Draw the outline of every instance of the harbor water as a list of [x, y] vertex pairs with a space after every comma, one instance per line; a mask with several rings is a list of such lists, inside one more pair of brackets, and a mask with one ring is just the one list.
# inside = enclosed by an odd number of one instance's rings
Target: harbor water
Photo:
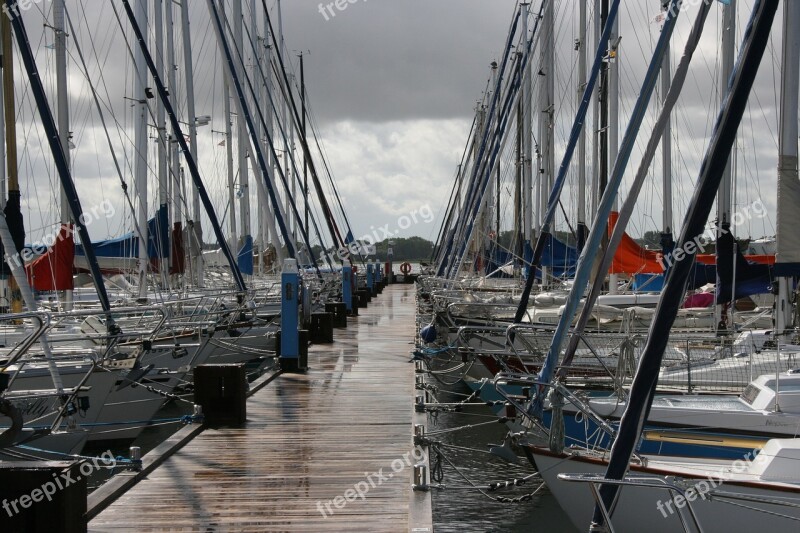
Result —
[[[501, 444], [508, 430], [485, 405], [465, 406], [463, 412], [445, 412], [429, 418], [428, 434], [434, 439], [459, 448], [443, 447], [443, 451], [456, 468], [443, 459], [442, 467], [444, 491], [433, 490], [433, 515], [435, 531], [448, 533], [475, 532], [501, 532], [514, 533], [546, 532], [573, 533], [575, 529], [546, 487], [539, 489], [540, 481], [535, 479], [513, 490], [483, 491], [491, 496], [518, 497], [536, 492], [532, 499], [515, 503], [497, 503], [475, 489], [467, 489], [471, 482], [479, 486], [486, 486], [490, 483], [508, 481], [534, 473], [534, 467], [522, 455], [518, 465], [513, 465], [487, 452], [491, 444]], [[469, 393], [467, 388], [456, 385], [451, 388], [460, 394]], [[459, 401], [450, 398], [442, 401]]]

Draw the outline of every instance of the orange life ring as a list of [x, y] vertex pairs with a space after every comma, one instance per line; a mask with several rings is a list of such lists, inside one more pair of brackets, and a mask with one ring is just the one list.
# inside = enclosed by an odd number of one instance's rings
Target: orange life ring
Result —
[[412, 268], [411, 264], [409, 262], [405, 262], [401, 265], [400, 269], [403, 274], [403, 275], [407, 275], [411, 272]]

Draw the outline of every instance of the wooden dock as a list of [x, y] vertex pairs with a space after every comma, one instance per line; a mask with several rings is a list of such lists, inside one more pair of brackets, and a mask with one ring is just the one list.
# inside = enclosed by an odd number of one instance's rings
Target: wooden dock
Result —
[[335, 330], [335, 344], [310, 347], [308, 373], [282, 375], [248, 399], [246, 427], [203, 431], [89, 523], [89, 531], [277, 531], [320, 532], [326, 531], [421, 532], [432, 531], [429, 493], [412, 491], [413, 433], [414, 365], [409, 362], [415, 326], [414, 285], [390, 285], [354, 318], [348, 319], [348, 328]]

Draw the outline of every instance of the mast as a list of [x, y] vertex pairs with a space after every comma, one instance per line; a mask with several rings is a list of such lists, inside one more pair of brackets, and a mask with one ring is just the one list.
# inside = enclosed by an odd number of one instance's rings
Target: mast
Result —
[[[599, 178], [598, 189], [596, 195], [599, 204], [599, 199], [604, 192], [608, 182], [609, 136], [609, 67], [608, 58], [606, 58], [600, 71], [599, 94], [600, 119], [599, 128], [599, 165], [598, 174]], [[600, 25], [602, 32], [606, 32], [609, 14], [609, 0], [600, 0]], [[601, 46], [608, 46], [605, 42]]]
[[[493, 213], [495, 210], [495, 204], [494, 199], [497, 194], [497, 211], [496, 213], [498, 229], [499, 227], [499, 211], [500, 165], [498, 162], [497, 169], [497, 175], [495, 180], [489, 179], [488, 187], [486, 192], [483, 209], [485, 226], [479, 234], [479, 248], [484, 258], [484, 273], [489, 273], [488, 267], [491, 261], [492, 253], [492, 244], [489, 236], [492, 230], [493, 222]], [[490, 64], [491, 72], [491, 83], [494, 88], [497, 84], [498, 66], [496, 60]], [[490, 125], [492, 124], [492, 120], [496, 120], [496, 127], [500, 127], [502, 107], [498, 106], [495, 117], [487, 117]]]
[[[672, 149], [671, 126], [671, 120], [669, 117], [666, 122], [662, 142], [663, 201], [662, 226], [662, 234], [665, 241], [672, 242], [673, 214], [672, 189]], [[661, 89], [663, 102], [665, 103], [668, 95], [671, 83], [671, 44], [668, 42], [661, 73]], [[668, 0], [659, 0], [662, 4], [662, 10], [667, 11], [669, 3]]]
[[[291, 197], [297, 199], [297, 182], [300, 176], [293, 175], [292, 170], [294, 163], [296, 144], [295, 140], [297, 131], [296, 125], [294, 120], [289, 120], [289, 149], [286, 155], [288, 157], [285, 169], [287, 177], [291, 184]], [[294, 220], [291, 226], [292, 237], [296, 242], [298, 226], [302, 222], [298, 218], [292, 217], [290, 213], [290, 220]], [[295, 78], [294, 74], [290, 74], [291, 85], [287, 88], [287, 93], [292, 91], [295, 84]], [[289, 103], [287, 101], [286, 105], [288, 110]]]
[[[608, 86], [607, 100], [608, 112], [608, 155], [606, 172], [609, 172], [615, 163], [619, 152], [619, 50], [619, 44], [621, 39], [618, 35], [619, 19], [617, 18], [613, 23], [609, 41]], [[609, 293], [615, 295], [618, 291], [618, 274], [609, 274]], [[613, 207], [614, 211], [618, 209], [618, 203], [615, 197]]]
[[[727, 95], [728, 81], [734, 67], [735, 55], [736, 21], [736, 0], [732, 0], [722, 7], [722, 55], [721, 60], [719, 89], [720, 103], [724, 102]], [[727, 231], [730, 227], [731, 220], [732, 200], [731, 190], [732, 184], [732, 161], [735, 154], [735, 146], [727, 161], [718, 194], [718, 227]]]
[[[554, 122], [555, 112], [555, 26], [554, 1], [546, 1], [544, 9], [542, 26], [544, 30], [543, 36], [544, 40], [542, 54], [542, 59], [544, 71], [542, 108], [541, 123], [542, 130], [540, 136], [543, 140], [542, 155], [542, 170], [539, 181], [541, 185], [540, 230], [544, 222], [544, 215], [547, 210], [548, 192], [552, 189], [555, 176], [555, 126]], [[542, 266], [542, 285], [547, 284], [549, 268]]]
[[[135, 149], [134, 172], [137, 201], [136, 220], [139, 227], [137, 277], [139, 298], [145, 298], [147, 294], [148, 250], [147, 197], [148, 199], [147, 178], [148, 152], [147, 139], [147, 122], [148, 110], [146, 90], [148, 75], [141, 47], [137, 47], [134, 52], [134, 60], [137, 77], [134, 83], [134, 99], [137, 104], [137, 113], [135, 117], [134, 128]], [[148, 22], [148, 0], [136, 0], [136, 20], [139, 27], [144, 28], [145, 35]]]
[[[169, 139], [170, 180], [169, 185], [171, 192], [172, 205], [169, 220], [173, 220], [173, 231], [179, 243], [183, 243], [182, 235], [183, 231], [183, 211], [181, 199], [183, 196], [182, 177], [180, 161], [180, 148], [176, 138], [179, 133], [172, 129]], [[178, 104], [177, 97], [179, 90], [177, 79], [177, 65], [175, 51], [173, 0], [167, 0], [164, 5], [165, 11], [167, 62], [169, 67], [167, 71], [167, 81], [169, 89], [169, 97], [172, 107], [176, 108]], [[184, 256], [183, 246], [179, 245], [174, 238], [170, 256], [170, 274], [183, 274]]]
[[[522, 150], [522, 194], [524, 205], [523, 210], [524, 266], [523, 270], [526, 276], [536, 276], [529, 266], [533, 256], [532, 241], [533, 219], [533, 190], [532, 169], [533, 155], [532, 122], [532, 61], [529, 60], [525, 66], [522, 101], [523, 115], [522, 133], [523, 137]], [[520, 6], [522, 16], [524, 41], [527, 42], [529, 38], [530, 3], [525, 3]]]
[[[225, 123], [226, 157], [229, 208], [228, 213], [230, 240], [230, 246], [234, 249], [238, 249], [238, 234], [236, 200], [236, 192], [235, 173], [233, 151], [233, 139], [231, 106], [230, 81], [226, 75], [223, 82], [223, 92]], [[225, 2], [220, 3], [220, 11], [224, 17]], [[242, 144], [240, 136], [239, 144]]]
[[[2, 16], [2, 36], [3, 98], [5, 117], [5, 131], [8, 198], [5, 190], [0, 191], [4, 210], [12, 228], [11, 232], [17, 250], [5, 250], [5, 254], [10, 257], [24, 245], [24, 230], [20, 207], [20, 192], [18, 178], [18, 163], [16, 129], [16, 111], [14, 87], [14, 73], [12, 31], [8, 17]], [[5, 312], [20, 312], [22, 308], [21, 294], [15, 279], [3, 266], [2, 284], [3, 292], [0, 296], [0, 308]], [[6, 301], [11, 305], [6, 307]]]
[[[306, 96], [304, 57], [302, 51], [299, 56], [300, 62], [301, 95], [302, 113], [302, 129], [301, 134], [306, 144], [307, 142], [307, 119]], [[309, 229], [309, 200], [308, 173], [308, 156], [304, 151], [303, 158], [303, 190], [305, 201], [305, 209], [304, 218], [305, 228]]]
[[[597, 92], [593, 94], [592, 109], [593, 140], [592, 147], [592, 171], [590, 187], [590, 195], [591, 201], [588, 219], [593, 219], [596, 212], [600, 194], [600, 160], [602, 127], [601, 122], [601, 90], [599, 86]], [[603, 31], [603, 26], [600, 14], [601, 10], [601, 0], [594, 0], [594, 14], [593, 21], [594, 41], [599, 41], [601, 35]]]
[[[264, 60], [266, 83], [264, 89], [264, 102], [270, 101], [273, 91], [273, 84], [272, 59], [273, 47], [271, 43], [274, 37], [271, 33], [271, 26], [268, 12], [264, 3], [263, 8], [265, 39], [264, 45], [265, 51]], [[275, 217], [272, 211], [272, 206], [271, 202], [265, 202], [264, 210], [267, 222], [265, 234], [266, 242], [272, 242], [276, 252], [276, 263], [282, 266], [285, 256], [284, 251], [282, 247], [276, 225]], [[269, 149], [269, 139], [273, 139], [275, 114], [269, 110], [266, 115], [266, 138], [263, 146], [268, 158], [268, 171], [270, 176], [275, 176], [276, 159]]]
[[[586, 128], [582, 128], [578, 143], [578, 183], [577, 244], [578, 252], [582, 250], [587, 236], [586, 213], [586, 154], [587, 150], [586, 143]], [[587, 69], [587, 0], [579, 0], [579, 36], [576, 45], [578, 52], [578, 87], [576, 93], [577, 105], [579, 105], [586, 85]]]
[[775, 333], [779, 335], [785, 333], [792, 325], [793, 316], [791, 298], [793, 283], [800, 269], [800, 237], [797, 232], [798, 224], [798, 206], [800, 206], [800, 181], [798, 177], [798, 92], [800, 88], [800, 2], [786, 1], [784, 5], [784, 19], [779, 143], [777, 225], [777, 246], [776, 269], [778, 288], [775, 315]]
[[[513, 224], [513, 241], [510, 248], [514, 256], [521, 258], [523, 257], [522, 218], [522, 210], [523, 194], [522, 185], [523, 163], [523, 139], [524, 135], [522, 126], [524, 113], [524, 102], [521, 97], [517, 103], [516, 116], [516, 137], [514, 203]], [[516, 60], [517, 75], [522, 79], [522, 54], [517, 51]], [[514, 265], [514, 275], [516, 278], [516, 259]]]
[[[240, 222], [241, 234], [240, 243], [235, 247], [236, 251], [245, 246], [251, 235], [250, 200], [249, 184], [248, 151], [249, 140], [246, 122], [242, 116], [237, 116], [237, 153], [239, 173], [240, 209]], [[243, 0], [233, 0], [233, 29], [234, 47], [240, 51], [242, 63], [238, 65], [241, 73], [245, 74], [244, 58], [246, 58], [243, 43], [243, 11], [242, 6]]]
[[[256, 187], [256, 196], [257, 200], [256, 207], [257, 228], [253, 237], [258, 243], [257, 249], [259, 254], [258, 269], [259, 274], [264, 274], [264, 251], [267, 245], [266, 231], [265, 228], [266, 222], [265, 205], [269, 202], [261, 187]], [[255, 49], [253, 52], [251, 71], [253, 80], [258, 79], [258, 74], [262, 68], [261, 63], [264, 52], [264, 48], [258, 44], [262, 40], [258, 33], [258, 21], [256, 0], [250, 0], [250, 35], [255, 43]], [[258, 93], [253, 95], [254, 101], [266, 101], [262, 96], [264, 85], [260, 83]], [[264, 177], [257, 166], [253, 164], [253, 173], [257, 181], [260, 177], [263, 183]], [[261, 123], [259, 123], [256, 127], [258, 131], [258, 139], [264, 139]], [[254, 245], [254, 252], [256, 248]]]
[[[501, 179], [501, 164], [498, 162], [496, 173], [495, 193], [496, 197], [495, 208], [496, 223], [495, 234], [495, 239], [499, 244], [501, 228], [500, 203]], [[496, 62], [492, 62], [493, 78], [496, 78], [497, 66]], [[501, 121], [501, 109], [498, 107], [496, 120], [499, 125]]]
[[[187, 107], [187, 120], [189, 132], [189, 145], [192, 158], [197, 161], [197, 127], [194, 94], [193, 62], [188, 1], [180, 2], [185, 74], [184, 72]], [[200, 200], [200, 194], [196, 187], [192, 187], [192, 219], [187, 221], [189, 232], [189, 245], [190, 255], [194, 260], [192, 267], [196, 285], [200, 287], [204, 287], [204, 265], [202, 256], [203, 248], [203, 234], [201, 221]]]
[[[729, 78], [734, 67], [734, 63], [736, 28], [736, 0], [732, 0], [722, 7], [722, 25], [721, 60], [719, 86], [720, 103], [724, 101], [727, 96]], [[717, 243], [724, 234], [731, 230], [732, 196], [732, 163], [735, 159], [736, 149], [735, 144], [726, 162], [720, 186], [717, 195]], [[718, 330], [723, 330], [727, 329], [726, 305], [715, 305], [715, 324]], [[717, 251], [716, 256], [717, 264], [723, 261], [729, 262], [734, 261], [734, 257], [721, 257]]]
[[[67, 82], [67, 62], [66, 58], [67, 36], [65, 21], [65, 0], [55, 0], [53, 7], [53, 15], [56, 62], [57, 118], [60, 138], [65, 157], [67, 161], [67, 165], [71, 165], [70, 141], [70, 127]], [[60, 225], [70, 225], [70, 208], [63, 187], [60, 187]], [[73, 302], [73, 290], [58, 291], [64, 311], [72, 311]]]
[[[155, 239], [158, 251], [160, 280], [163, 287], [168, 287], [170, 239], [169, 234], [169, 195], [168, 144], [168, 139], [165, 109], [163, 103], [157, 98], [156, 103], [156, 115], [158, 140], [157, 149], [157, 158], [159, 207], [156, 217], [156, 226], [157, 235]], [[164, 43], [163, 12], [163, 0], [154, 0], [154, 14], [156, 61], [156, 67], [160, 76], [164, 76]]]
[[[288, 136], [284, 138], [283, 167], [287, 181], [287, 189], [285, 192], [285, 205], [284, 210], [287, 216], [286, 223], [294, 241], [293, 223], [290, 206], [290, 194], [289, 185], [292, 181], [292, 175], [289, 163], [290, 151], [290, 139], [292, 130], [290, 128]], [[282, 61], [286, 59], [282, 19], [282, 9], [281, 0], [277, 0], [278, 34], [278, 53]], [[286, 128], [287, 122], [288, 102], [286, 97], [282, 100], [280, 122]], [[287, 85], [286, 90], [287, 95], [291, 93], [291, 86], [288, 85], [288, 80], [286, 80]], [[281, 81], [279, 78], [278, 82], [280, 85]]]

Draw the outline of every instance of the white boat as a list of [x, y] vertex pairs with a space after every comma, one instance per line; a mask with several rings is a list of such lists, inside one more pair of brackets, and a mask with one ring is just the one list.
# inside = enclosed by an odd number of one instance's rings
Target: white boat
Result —
[[[751, 456], [733, 461], [692, 459], [671, 457], [644, 457], [644, 464], [633, 464], [610, 514], [613, 531], [629, 532], [645, 530], [654, 533], [673, 533], [677, 531], [702, 531], [706, 532], [759, 531], [782, 532], [797, 531], [800, 525], [800, 439], [772, 439], [755, 458]], [[534, 448], [533, 455], [536, 466], [561, 507], [579, 530], [586, 531], [592, 520], [595, 503], [591, 485], [601, 482], [607, 465], [606, 456], [584, 451], [576, 451], [564, 454], [554, 454], [545, 449]]]

